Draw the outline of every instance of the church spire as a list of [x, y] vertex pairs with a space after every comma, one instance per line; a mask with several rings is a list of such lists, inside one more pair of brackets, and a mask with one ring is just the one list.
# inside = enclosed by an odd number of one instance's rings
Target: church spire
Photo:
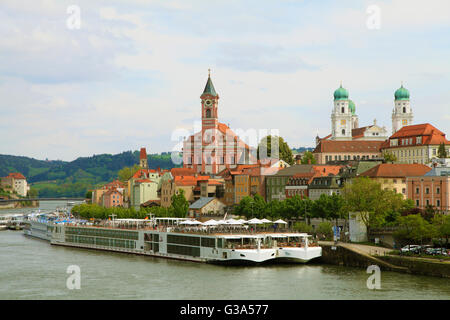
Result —
[[214, 96], [218, 96], [213, 85], [210, 75], [210, 69], [208, 69], [208, 79], [205, 88], [203, 92], [203, 94], [208, 94]]

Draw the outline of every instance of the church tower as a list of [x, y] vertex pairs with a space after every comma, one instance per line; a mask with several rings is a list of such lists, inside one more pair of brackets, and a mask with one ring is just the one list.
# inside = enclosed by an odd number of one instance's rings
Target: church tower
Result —
[[140, 167], [143, 169], [148, 169], [148, 162], [147, 157], [146, 148], [141, 148], [140, 151], [140, 161], [139, 159]]
[[399, 130], [404, 126], [411, 125], [413, 124], [413, 115], [412, 110], [410, 104], [410, 94], [408, 90], [404, 88], [402, 83], [400, 88], [396, 90], [394, 95], [395, 99], [394, 104], [394, 108], [392, 114], [392, 135]]
[[348, 98], [349, 96], [348, 91], [341, 85], [334, 93], [334, 107], [331, 116], [332, 137], [330, 138], [333, 140], [352, 140], [352, 129], [358, 126], [358, 121], [357, 117], [355, 113], [355, 106], [353, 102]]
[[204, 90], [201, 96], [200, 95], [201, 100], [202, 122], [202, 130], [218, 128], [218, 101], [219, 97], [214, 88], [210, 75], [210, 70], [208, 70], [208, 79]]

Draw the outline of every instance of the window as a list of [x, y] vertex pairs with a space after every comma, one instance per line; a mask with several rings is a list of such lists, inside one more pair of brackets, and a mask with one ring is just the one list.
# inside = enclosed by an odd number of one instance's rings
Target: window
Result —
[[[403, 113], [406, 113], [406, 107], [403, 107]], [[405, 119], [404, 121], [406, 121]]]
[[436, 189], [436, 193], [439, 194], [440, 194], [440, 189], [438, 186]]
[[406, 189], [404, 188], [402, 188], [402, 193], [405, 194], [406, 193]]
[[426, 194], [429, 194], [429, 188], [427, 186], [426, 190]]
[[207, 109], [206, 112], [206, 118], [211, 118], [211, 109]]
[[342, 134], [345, 135], [345, 129], [342, 129]]
[[440, 199], [436, 200], [436, 206], [439, 207], [440, 207], [440, 200], [438, 200]]
[[429, 204], [429, 200], [427, 198], [426, 203], [427, 207]]
[[420, 204], [419, 200], [417, 198], [416, 202], [416, 206], [419, 206]]
[[416, 188], [416, 194], [419, 194], [419, 188]]
[[341, 113], [345, 113], [345, 108], [343, 106], [341, 109]]

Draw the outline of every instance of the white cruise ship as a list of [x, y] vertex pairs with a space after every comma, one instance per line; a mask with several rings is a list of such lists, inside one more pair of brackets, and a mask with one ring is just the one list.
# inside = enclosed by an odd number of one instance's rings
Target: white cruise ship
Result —
[[321, 256], [322, 248], [312, 242], [311, 236], [304, 233], [284, 232], [267, 232], [263, 229], [256, 231], [250, 231], [244, 226], [217, 226], [213, 228], [201, 226], [183, 226], [178, 223], [187, 219], [167, 218], [157, 218], [152, 220], [132, 219], [120, 219], [101, 226], [95, 226], [85, 221], [81, 222], [67, 221], [60, 223], [48, 222], [46, 230], [34, 232], [41, 229], [37, 224], [31, 224], [31, 234], [44, 233], [43, 239], [48, 238], [53, 245], [57, 245], [111, 251], [131, 253], [159, 257], [200, 262], [227, 264], [257, 264], [271, 262], [297, 262], [304, 263]]

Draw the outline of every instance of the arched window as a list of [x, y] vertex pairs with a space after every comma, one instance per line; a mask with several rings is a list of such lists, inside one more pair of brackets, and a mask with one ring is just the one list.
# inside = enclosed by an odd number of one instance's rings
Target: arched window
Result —
[[343, 113], [345, 113], [345, 108], [343, 106], [341, 109], [342, 114]]
[[406, 107], [403, 107], [403, 113], [406, 113]]
[[206, 118], [211, 118], [211, 109], [207, 109], [206, 112]]
[[342, 135], [345, 135], [345, 129], [342, 129]]

